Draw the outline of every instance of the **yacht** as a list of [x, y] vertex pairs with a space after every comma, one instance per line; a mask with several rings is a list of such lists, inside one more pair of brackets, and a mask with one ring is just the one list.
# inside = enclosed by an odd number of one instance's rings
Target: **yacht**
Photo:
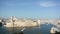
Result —
[[50, 31], [51, 34], [60, 34], [60, 23], [58, 23], [57, 27], [52, 27]]

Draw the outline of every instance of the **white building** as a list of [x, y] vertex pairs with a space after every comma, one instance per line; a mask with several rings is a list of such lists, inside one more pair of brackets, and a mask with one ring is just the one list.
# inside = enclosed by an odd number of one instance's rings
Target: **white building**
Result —
[[28, 27], [37, 26], [38, 25], [37, 22], [35, 22], [31, 20], [24, 20], [26, 19], [21, 20], [14, 17], [11, 17], [10, 19], [6, 21], [6, 25], [3, 26], [8, 27]]

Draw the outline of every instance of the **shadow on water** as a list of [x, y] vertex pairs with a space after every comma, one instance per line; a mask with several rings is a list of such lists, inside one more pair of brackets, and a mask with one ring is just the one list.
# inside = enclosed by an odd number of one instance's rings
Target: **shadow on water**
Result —
[[0, 27], [2, 27], [2, 23], [0, 21]]
[[8, 33], [7, 29], [3, 27], [2, 23], [0, 21], [0, 34], [8, 34]]
[[0, 27], [0, 34], [7, 34], [7, 30], [1, 26]]
[[40, 32], [38, 28], [29, 28], [25, 30], [24, 33], [25, 34], [40, 34]]
[[50, 34], [50, 30], [53, 26], [57, 27], [56, 26], [50, 23], [49, 24], [47, 23], [43, 24], [41, 24], [40, 30], [42, 34]]

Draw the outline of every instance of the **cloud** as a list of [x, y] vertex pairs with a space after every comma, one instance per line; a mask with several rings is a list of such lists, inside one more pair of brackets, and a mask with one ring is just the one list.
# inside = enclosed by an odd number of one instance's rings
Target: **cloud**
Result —
[[39, 5], [43, 7], [50, 7], [58, 5], [57, 4], [53, 2], [40, 2]]

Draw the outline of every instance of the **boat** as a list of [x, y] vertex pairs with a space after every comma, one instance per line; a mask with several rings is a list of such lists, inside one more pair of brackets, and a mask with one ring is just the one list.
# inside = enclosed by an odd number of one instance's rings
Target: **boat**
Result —
[[0, 28], [2, 25], [2, 20], [0, 20]]
[[13, 34], [24, 34], [24, 30], [27, 28], [23, 28], [23, 30], [22, 28], [20, 32], [16, 32]]
[[51, 34], [60, 34], [60, 25], [59, 22], [57, 27], [52, 27], [50, 31]]

